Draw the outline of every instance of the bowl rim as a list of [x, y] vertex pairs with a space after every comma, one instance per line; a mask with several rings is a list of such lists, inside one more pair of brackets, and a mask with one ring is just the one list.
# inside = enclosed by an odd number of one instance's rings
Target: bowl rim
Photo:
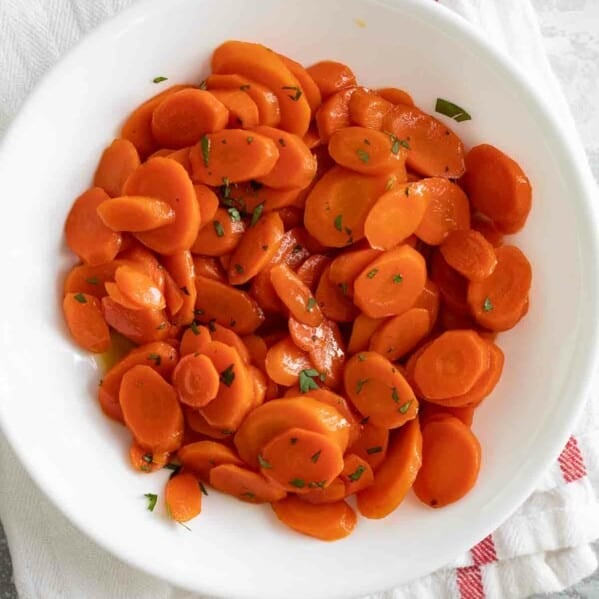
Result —
[[[569, 135], [566, 126], [551, 112], [540, 91], [534, 88], [521, 68], [495, 47], [468, 21], [448, 8], [437, 3], [414, 0], [363, 0], [393, 10], [406, 10], [420, 18], [431, 20], [464, 39], [514, 83], [524, 101], [534, 109], [547, 127], [547, 134], [559, 142], [555, 151], [571, 184], [572, 195], [577, 197], [582, 219], [587, 222], [586, 237], [582, 241], [595, 259], [595, 264], [599, 264], [599, 236], [591, 233], [599, 230], [599, 202], [592, 200], [599, 195], [580, 140]], [[505, 521], [531, 494], [548, 467], [557, 459], [582, 411], [593, 380], [593, 374], [599, 364], [599, 274], [596, 266], [584, 302], [587, 315], [586, 326], [579, 329], [576, 350], [572, 357], [579, 365], [578, 376], [568, 382], [571, 412], [568, 419], [552, 423], [551, 435], [546, 435], [544, 448], [526, 461], [510, 482], [511, 492], [503, 494], [506, 499], [495, 506], [494, 516], [488, 519], [484, 531], [480, 525], [465, 535], [465, 541], [454, 546], [457, 557]], [[111, 536], [108, 530], [81, 515], [66, 494], [61, 494], [48, 476], [36, 466], [6, 418], [0, 401], [0, 429], [32, 480], [58, 510], [83, 533], [99, 546], [125, 563], [143, 572], [171, 582], [168, 568], [159, 560], [150, 566], [146, 561], [124, 550]], [[55, 64], [39, 80], [0, 140], [0, 167], [13, 142], [19, 135], [21, 124], [38, 105], [56, 74], [77, 64], [78, 56], [82, 49], [94, 46], [134, 20], [165, 9], [162, 0], [141, 0], [113, 16], [85, 35]], [[199, 588], [182, 579], [177, 586], [219, 597], [250, 599], [257, 596], [248, 592], [232, 595], [220, 585], [208, 583]], [[376, 587], [353, 585], [352, 597], [388, 589], [398, 584], [391, 572], [379, 572], [380, 583]], [[413, 579], [430, 573], [446, 564], [434, 563], [422, 568], [415, 567]], [[325, 589], [317, 596], [326, 599], [349, 596]], [[260, 599], [277, 599], [276, 593], [264, 588]]]

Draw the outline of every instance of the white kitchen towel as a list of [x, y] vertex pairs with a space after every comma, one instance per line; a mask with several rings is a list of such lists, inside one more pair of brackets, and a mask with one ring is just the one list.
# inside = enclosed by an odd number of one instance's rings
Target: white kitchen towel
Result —
[[[595, 385], [583, 418], [558, 459], [548, 472], [535, 493], [502, 526], [449, 566], [411, 583], [368, 599], [505, 599], [515, 599], [536, 593], [563, 590], [593, 572], [597, 566], [597, 559], [590, 543], [599, 538], [599, 505], [596, 492], [599, 487], [599, 385]], [[15, 583], [22, 599], [183, 599], [195, 596], [131, 568], [105, 552], [75, 528], [40, 492], [23, 469], [0, 433], [0, 514], [12, 553]], [[0, 0], [0, 135], [40, 76], [85, 33], [136, 0]], [[544, 89], [572, 127], [572, 137], [577, 136], [564, 97], [547, 61], [534, 11], [528, 0], [440, 0], [443, 4], [468, 19], [503, 51], [515, 60], [540, 89]]]

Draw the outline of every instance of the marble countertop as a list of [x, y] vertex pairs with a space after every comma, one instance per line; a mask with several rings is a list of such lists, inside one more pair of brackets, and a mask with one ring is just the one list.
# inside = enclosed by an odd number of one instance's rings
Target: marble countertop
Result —
[[[548, 54], [553, 68], [563, 86], [588, 155], [592, 171], [599, 183], [599, 0], [531, 0], [537, 11]], [[17, 595], [12, 582], [12, 571], [10, 557], [3, 530], [0, 525], [0, 599], [16, 599]], [[593, 599], [599, 597], [599, 571], [592, 576], [562, 593], [545, 596], [552, 599], [581, 598]]]

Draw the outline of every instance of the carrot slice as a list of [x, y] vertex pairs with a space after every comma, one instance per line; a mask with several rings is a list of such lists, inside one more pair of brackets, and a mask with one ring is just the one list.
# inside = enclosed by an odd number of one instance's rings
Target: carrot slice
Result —
[[255, 334], [243, 336], [242, 341], [248, 351], [250, 362], [261, 370], [265, 370], [265, 361], [268, 349], [263, 337]]
[[204, 440], [185, 445], [178, 450], [177, 455], [185, 471], [189, 471], [202, 480], [206, 482], [209, 480], [210, 471], [215, 467], [222, 464], [233, 464], [238, 466], [242, 466], [243, 462], [231, 448], [219, 442]]
[[107, 227], [114, 231], [125, 231], [138, 232], [152, 230], [172, 223], [175, 219], [175, 213], [170, 204], [153, 198], [134, 196], [123, 196], [106, 200], [98, 206], [97, 211], [101, 219]]
[[384, 428], [379, 427], [367, 421], [362, 426], [362, 431], [356, 441], [349, 446], [348, 453], [355, 454], [367, 462], [375, 472], [385, 460], [387, 452], [389, 440], [389, 430]]
[[503, 244], [503, 233], [497, 228], [493, 222], [479, 214], [473, 214], [471, 221], [471, 228], [481, 233], [494, 248], [501, 247]]
[[249, 214], [254, 212], [258, 206], [262, 206], [261, 211], [265, 213], [293, 205], [301, 190], [299, 188], [293, 189], [275, 189], [268, 187], [257, 181], [250, 181], [252, 182], [233, 185], [229, 188], [229, 197], [224, 201], [227, 205]]
[[406, 161], [407, 166], [418, 173], [430, 177], [441, 177], [456, 178], [461, 177], [465, 170], [463, 142], [448, 127], [432, 116], [421, 111], [417, 107], [398, 104], [388, 112], [383, 121], [383, 129], [390, 132], [401, 140], [405, 140], [410, 146]]
[[456, 313], [462, 315], [469, 315], [470, 311], [467, 302], [467, 291], [468, 281], [461, 275], [447, 264], [441, 253], [437, 251], [433, 254], [430, 275], [432, 280], [438, 285], [441, 298], [446, 306]]
[[65, 279], [63, 292], [64, 294], [81, 292], [85, 294], [100, 298], [104, 297], [107, 293], [105, 287], [105, 283], [114, 279], [114, 273], [117, 268], [126, 262], [117, 259], [100, 265], [94, 266], [83, 264], [74, 267], [70, 270]]
[[194, 322], [189, 328], [185, 330], [181, 339], [180, 352], [182, 357], [190, 354], [203, 353], [208, 344], [212, 341], [211, 334], [208, 328], [202, 325], [198, 325]]
[[426, 266], [421, 254], [407, 245], [403, 245], [396, 249], [388, 251], [372, 262], [364, 269], [356, 279], [354, 285], [354, 302], [364, 313], [373, 318], [397, 315], [412, 307], [422, 291], [426, 282]]
[[359, 88], [353, 87], [349, 87], [333, 94], [324, 101], [316, 113], [315, 120], [319, 137], [322, 143], [327, 143], [334, 132], [350, 126], [351, 125], [349, 107], [349, 103], [352, 95]]
[[471, 427], [475, 406], [452, 407], [448, 407], [426, 402], [422, 402], [420, 416], [421, 423], [421, 427], [432, 419], [446, 417], [448, 416], [457, 418], [467, 426]]
[[348, 295], [344, 292], [345, 288], [332, 282], [330, 278], [330, 265], [325, 268], [318, 284], [315, 295], [317, 301], [324, 316], [336, 322], [352, 322], [357, 314], [357, 310]]
[[351, 335], [348, 346], [348, 354], [354, 354], [359, 351], [365, 350], [369, 348], [371, 338], [375, 332], [383, 323], [385, 319], [376, 318], [372, 318], [362, 313], [360, 313], [353, 322]]
[[180, 309], [176, 311], [176, 317], [172, 319], [173, 324], [178, 325], [186, 325], [192, 322], [194, 318], [194, 310], [196, 298], [195, 277], [195, 268], [193, 259], [190, 252], [187, 250], [163, 257], [162, 262], [164, 267], [175, 283], [182, 296], [183, 301]]
[[235, 249], [241, 241], [245, 228], [245, 224], [237, 214], [232, 214], [223, 208], [218, 208], [212, 221], [200, 229], [191, 247], [191, 251], [196, 254], [203, 254], [209, 256], [220, 256], [229, 253]]
[[346, 487], [344, 482], [340, 478], [336, 478], [331, 484], [324, 488], [317, 488], [311, 489], [306, 493], [298, 495], [298, 499], [311, 504], [320, 504], [335, 503], [343, 500], [346, 496]]
[[165, 501], [168, 513], [171, 518], [178, 522], [187, 522], [200, 514], [202, 505], [202, 493], [197, 480], [191, 473], [182, 473], [174, 476], [168, 480], [165, 490]]
[[342, 63], [334, 61], [326, 60], [314, 64], [306, 69], [308, 73], [319, 89], [323, 99], [325, 99], [339, 91], [356, 85], [356, 78], [354, 74], [348, 66]]
[[352, 495], [367, 488], [373, 484], [374, 480], [373, 470], [368, 462], [357, 455], [349, 453], [345, 456], [343, 469], [340, 475], [346, 486], [346, 495]]
[[142, 309], [150, 309], [161, 310], [166, 307], [166, 302], [162, 293], [155, 283], [149, 276], [130, 266], [124, 265], [117, 268], [115, 272], [115, 281], [119, 290], [128, 301]]
[[250, 364], [248, 368], [253, 385], [253, 399], [252, 408], [255, 408], [263, 404], [266, 399], [266, 395], [269, 387], [269, 380], [265, 373], [260, 369]]
[[409, 106], [414, 106], [414, 102], [410, 94], [399, 88], [388, 87], [386, 88], [380, 88], [375, 90], [377, 94], [389, 102], [393, 104], [403, 104]]
[[519, 231], [524, 225], [531, 209], [532, 193], [530, 182], [517, 162], [493, 146], [486, 144], [482, 144], [471, 149], [466, 156], [466, 164], [467, 172], [462, 181], [474, 208], [492, 220], [502, 233], [510, 234]]
[[200, 213], [200, 228], [202, 228], [212, 221], [215, 217], [219, 206], [219, 201], [217, 195], [208, 187], [197, 183], [194, 187]]
[[424, 289], [416, 301], [413, 307], [416, 308], [422, 308], [428, 311], [429, 315], [429, 331], [433, 329], [437, 321], [439, 310], [440, 302], [439, 298], [440, 294], [438, 285], [430, 279], [427, 279]]
[[179, 163], [186, 171], [191, 176], [191, 165], [189, 157], [190, 151], [190, 147], [184, 147], [178, 150], [170, 152], [166, 157]]
[[211, 426], [202, 415], [200, 411], [184, 405], [183, 406], [186, 422], [191, 430], [204, 436], [213, 439], [223, 440], [231, 438], [233, 431]]
[[412, 308], [401, 314], [390, 319], [381, 325], [373, 334], [370, 344], [370, 350], [379, 353], [391, 361], [399, 360], [412, 350], [428, 333], [430, 329], [430, 316], [428, 310], [421, 308]]
[[292, 74], [296, 77], [300, 85], [301, 90], [305, 96], [313, 114], [316, 111], [322, 102], [322, 98], [320, 90], [312, 77], [304, 67], [299, 63], [281, 54], [278, 54], [279, 57]]
[[425, 423], [422, 432], [422, 466], [414, 483], [415, 494], [425, 504], [437, 508], [453, 503], [463, 497], [474, 485], [477, 479], [480, 467], [481, 451], [478, 440], [468, 427], [454, 416], [432, 421]]
[[196, 275], [222, 282], [226, 282], [226, 276], [222, 267], [216, 258], [212, 257], [197, 255], [193, 255], [192, 258], [194, 265], [194, 271]]
[[259, 113], [257, 105], [249, 95], [244, 90], [236, 89], [213, 89], [209, 92], [228, 109], [229, 113], [228, 127], [250, 128], [259, 124]]
[[229, 117], [229, 112], [227, 108], [218, 98], [209, 92], [195, 88], [182, 90], [170, 95], [157, 105], [152, 116], [152, 134], [155, 140], [163, 147], [178, 149], [197, 143], [203, 135], [221, 130], [226, 127]]
[[372, 486], [357, 494], [357, 504], [359, 512], [365, 517], [373, 519], [380, 519], [385, 517], [395, 510], [401, 503], [412, 486], [421, 467], [422, 459], [423, 441], [418, 419], [414, 419], [405, 424], [392, 439], [388, 447], [386, 459], [378, 469]]
[[277, 502], [285, 498], [286, 494], [284, 490], [279, 486], [267, 480], [260, 474], [234, 464], [222, 464], [213, 468], [210, 472], [210, 485], [222, 492], [233, 496], [240, 500], [252, 503], [264, 503]]
[[210, 327], [211, 336], [214, 341], [219, 341], [227, 345], [236, 349], [239, 355], [245, 364], [250, 364], [250, 358], [248, 350], [240, 337], [235, 332], [228, 328], [216, 323], [212, 323]]
[[[265, 361], [265, 365], [266, 371], [269, 377], [278, 384], [288, 386], [296, 384], [302, 372], [314, 370], [312, 364], [307, 353], [300, 350], [293, 342], [290, 337], [286, 337], [269, 348]], [[320, 374], [315, 371], [316, 375]]]
[[484, 280], [479, 282], [472, 282], [468, 285], [467, 300], [473, 316], [480, 325], [495, 331], [507, 330], [513, 327], [524, 315], [523, 307], [527, 302], [532, 280], [532, 270], [529, 262], [522, 252], [514, 246], [504, 246], [495, 250], [497, 265], [492, 274]]
[[217, 323], [235, 330], [240, 335], [252, 333], [264, 322], [264, 314], [258, 305], [247, 293], [217, 281], [196, 275], [196, 286], [197, 292], [196, 309], [201, 310], [202, 318], [209, 320], [214, 319]]
[[351, 97], [349, 104], [349, 115], [352, 123], [361, 127], [378, 130], [382, 130], [383, 119], [387, 112], [393, 107], [393, 103], [390, 102], [377, 93], [364, 88], [358, 88]]
[[63, 311], [69, 331], [77, 344], [85, 350], [95, 353], [102, 353], [108, 350], [111, 344], [110, 332], [102, 314], [101, 305], [99, 299], [93, 296], [78, 292], [65, 295], [63, 302]]
[[364, 417], [368, 417], [370, 422], [384, 428], [390, 429], [400, 427], [406, 422], [416, 417], [418, 410], [418, 403], [410, 386], [400, 372], [391, 362], [379, 354], [370, 351], [357, 354], [348, 360], [344, 373], [344, 384], [346, 393], [353, 404]]
[[170, 452], [163, 452], [155, 453], [149, 452], [141, 447], [134, 441], [131, 442], [129, 453], [129, 457], [131, 464], [135, 470], [147, 473], [158, 471], [164, 467], [168, 462]]
[[488, 277], [495, 269], [497, 262], [493, 246], [488, 242], [482, 234], [470, 229], [468, 230], [458, 230], [451, 232], [440, 247], [440, 251], [448, 264], [470, 281], [481, 281]]
[[204, 355], [197, 355], [194, 353], [181, 358], [173, 373], [173, 384], [177, 391], [179, 399], [181, 402], [194, 408], [200, 408], [205, 406], [211, 401], [216, 398], [219, 388], [219, 381], [220, 377], [219, 373], [209, 358]]
[[104, 150], [95, 173], [93, 185], [101, 188], [111, 197], [116, 197], [121, 195], [123, 185], [128, 176], [140, 165], [140, 159], [136, 148], [128, 139], [116, 139]]
[[142, 344], [165, 339], [170, 335], [170, 326], [163, 310], [140, 309], [134, 310], [127, 308], [116, 302], [111, 297], [105, 297], [101, 300], [105, 320], [111, 327], [135, 343]]
[[142, 448], [155, 452], [176, 450], [180, 446], [183, 434], [183, 416], [177, 399], [177, 395], [173, 387], [166, 382], [163, 377], [150, 366], [142, 365], [135, 365], [123, 375], [120, 386], [119, 397], [125, 423], [131, 432], [136, 441]]
[[161, 291], [164, 289], [165, 281], [165, 274], [162, 266], [154, 254], [139, 243], [134, 241], [131, 247], [120, 252], [119, 259], [143, 272], [153, 279], [156, 284]]
[[311, 291], [315, 291], [317, 284], [329, 262], [329, 258], [322, 254], [315, 254], [308, 257], [301, 265], [296, 272], [298, 277]]
[[347, 537], [354, 529], [356, 522], [356, 515], [353, 509], [343, 500], [335, 503], [313, 504], [305, 502], [294, 496], [290, 496], [271, 505], [278, 519], [290, 528], [305, 535], [326, 541], [334, 541]]
[[67, 243], [72, 251], [78, 255], [83, 261], [93, 266], [105, 263], [114, 259], [121, 248], [122, 239], [120, 233], [113, 231], [105, 225], [99, 216], [97, 210], [100, 205], [109, 198], [105, 191], [98, 187], [94, 187], [78, 197], [73, 204], [66, 219], [65, 230]]

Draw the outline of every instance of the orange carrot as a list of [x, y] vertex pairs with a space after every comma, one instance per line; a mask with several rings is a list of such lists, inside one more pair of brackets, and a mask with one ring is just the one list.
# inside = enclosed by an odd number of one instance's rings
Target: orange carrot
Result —
[[198, 325], [194, 322], [188, 329], [186, 329], [181, 339], [180, 351], [181, 357], [191, 354], [202, 353], [212, 339], [210, 331], [206, 326]]
[[372, 336], [370, 343], [370, 350], [379, 353], [391, 361], [399, 360], [414, 348], [428, 333], [430, 329], [430, 316], [428, 310], [421, 308], [412, 308], [403, 313], [388, 320], [379, 327]]
[[219, 381], [220, 377], [219, 373], [209, 358], [204, 355], [196, 355], [195, 353], [183, 356], [175, 368], [173, 375], [173, 384], [177, 392], [180, 401], [194, 408], [199, 408], [203, 407], [216, 398], [219, 388]]
[[321, 92], [315, 81], [305, 68], [299, 63], [281, 54], [278, 54], [279, 57], [292, 74], [296, 77], [300, 85], [301, 90], [305, 96], [313, 115], [322, 102]]
[[268, 187], [257, 181], [248, 182], [229, 186], [228, 196], [225, 200], [225, 204], [252, 215], [259, 205], [263, 207], [258, 210], [265, 213], [291, 206], [298, 196], [301, 190], [299, 188], [289, 189], [275, 189]]
[[370, 465], [367, 461], [355, 454], [350, 453], [345, 456], [343, 469], [339, 477], [345, 482], [346, 488], [346, 495], [352, 495], [367, 488], [373, 484], [374, 480], [374, 476], [373, 471]]
[[134, 241], [130, 247], [120, 252], [119, 259], [141, 271], [153, 279], [156, 284], [161, 291], [164, 289], [165, 281], [164, 269], [154, 254], [138, 242]]
[[186, 171], [191, 176], [191, 165], [189, 156], [190, 152], [190, 147], [185, 147], [175, 151], [171, 151], [166, 157], [179, 163]]
[[393, 104], [403, 104], [409, 106], [415, 106], [412, 97], [408, 93], [401, 89], [398, 88], [388, 87], [386, 88], [380, 88], [375, 90], [377, 94], [389, 102]]
[[317, 488], [311, 489], [306, 493], [301, 494], [297, 496], [300, 500], [313, 504], [319, 504], [336, 503], [342, 501], [346, 496], [346, 487], [344, 482], [340, 478], [336, 478], [331, 484], [324, 488]]
[[260, 369], [250, 364], [248, 368], [253, 385], [253, 396], [252, 409], [253, 409], [263, 404], [265, 400], [269, 385], [269, 380], [265, 373]]
[[181, 307], [176, 313], [176, 317], [171, 319], [174, 325], [188, 325], [194, 320], [194, 310], [196, 298], [195, 277], [195, 268], [193, 259], [189, 251], [185, 250], [162, 258], [163, 265], [167, 272], [172, 278], [182, 294], [183, 302]]
[[100, 298], [104, 297], [107, 293], [104, 285], [106, 281], [113, 280], [116, 268], [126, 262], [117, 259], [100, 265], [93, 266], [85, 264], [79, 265], [72, 268], [65, 279], [63, 292], [64, 294], [81, 292], [85, 294]]
[[263, 337], [255, 334], [243, 336], [242, 341], [245, 346], [249, 356], [250, 362], [255, 366], [262, 370], [265, 370], [265, 361], [268, 349]]
[[69, 331], [77, 344], [85, 350], [95, 353], [102, 353], [108, 350], [111, 344], [109, 329], [102, 314], [100, 301], [96, 297], [79, 292], [77, 293], [68, 293], [63, 299], [63, 311]]
[[228, 123], [229, 127], [250, 128], [259, 124], [259, 113], [257, 105], [253, 100], [246, 92], [239, 89], [213, 89], [209, 92], [229, 110], [229, 118]]
[[102, 300], [102, 308], [106, 322], [114, 329], [135, 343], [142, 344], [165, 339], [170, 335], [170, 325], [163, 310], [140, 309], [134, 310], [127, 308], [116, 302], [111, 297], [104, 297]]
[[394, 105], [375, 92], [364, 88], [358, 88], [351, 96], [349, 104], [349, 111], [350, 119], [353, 124], [371, 129], [382, 130], [383, 119], [386, 114]]
[[494, 248], [501, 247], [503, 244], [503, 233], [497, 228], [493, 222], [479, 214], [473, 214], [471, 221], [471, 228], [481, 233]]
[[269, 348], [265, 361], [265, 365], [266, 371], [269, 377], [278, 384], [288, 386], [295, 384], [302, 373], [311, 372], [316, 373], [312, 376], [319, 376], [318, 372], [314, 370], [307, 353], [300, 350], [293, 342], [288, 336]]
[[361, 433], [357, 440], [348, 448], [348, 453], [354, 454], [360, 457], [370, 465], [375, 472], [384, 461], [386, 457], [389, 440], [389, 430], [384, 428], [379, 427], [367, 421], [363, 424]]
[[429, 314], [429, 332], [433, 328], [437, 320], [439, 309], [440, 300], [439, 297], [440, 294], [438, 285], [430, 279], [427, 279], [424, 289], [414, 304], [413, 308], [422, 308], [427, 310]]
[[129, 453], [129, 458], [134, 470], [149, 473], [161, 470], [168, 462], [169, 456], [169, 452], [163, 452], [155, 453], [149, 452], [141, 447], [134, 441], [131, 442]]
[[482, 281], [492, 274], [497, 264], [497, 260], [493, 247], [482, 234], [470, 229], [468, 230], [458, 230], [451, 232], [440, 247], [440, 251], [448, 264], [470, 281]]
[[431, 278], [438, 286], [440, 295], [445, 305], [457, 314], [467, 315], [470, 313], [467, 302], [467, 280], [447, 264], [441, 253], [437, 251], [433, 254], [430, 274]]
[[351, 126], [349, 107], [350, 98], [358, 87], [349, 87], [335, 93], [325, 100], [316, 113], [315, 120], [320, 141], [327, 144], [331, 136], [335, 131]]
[[222, 282], [226, 282], [226, 278], [224, 270], [216, 258], [212, 257], [197, 255], [193, 255], [192, 258], [194, 265], [194, 271], [196, 275]]
[[315, 293], [315, 297], [322, 312], [326, 317], [336, 322], [352, 322], [357, 314], [357, 310], [349, 297], [344, 291], [345, 288], [333, 283], [330, 278], [330, 266], [327, 266], [323, 272]]
[[212, 221], [202, 228], [198, 233], [191, 247], [191, 251], [196, 254], [202, 254], [210, 256], [221, 256], [234, 250], [241, 241], [246, 226], [237, 213], [232, 213], [222, 208], [218, 208]]
[[474, 406], [452, 407], [446, 407], [427, 402], [423, 402], [421, 405], [421, 411], [420, 416], [421, 422], [421, 426], [432, 419], [435, 418], [450, 416], [456, 417], [466, 425], [470, 427], [472, 423], [474, 411]]
[[221, 342], [235, 349], [245, 364], [250, 364], [250, 356], [248, 350], [240, 337], [232, 330], [217, 323], [212, 323], [210, 326], [212, 340]]
[[[164, 297], [166, 302], [166, 306], [168, 311], [172, 317], [176, 316], [181, 310], [183, 306], [185, 297], [182, 291], [168, 271], [164, 273]], [[114, 295], [115, 294], [109, 292], [112, 298], [121, 303]], [[110, 286], [110, 283], [105, 284]]]
[[191, 443], [182, 447], [178, 450], [177, 455], [185, 471], [189, 471], [202, 480], [208, 482], [210, 471], [216, 466], [223, 464], [233, 464], [241, 467], [243, 463], [237, 455], [234, 450], [223, 444], [218, 442], [205, 440]]
[[318, 282], [322, 275], [324, 270], [329, 263], [328, 257], [322, 254], [315, 254], [308, 257], [301, 265], [296, 272], [298, 277], [310, 290], [314, 292]]
[[174, 520], [178, 522], [187, 522], [200, 514], [202, 503], [202, 493], [197, 480], [191, 473], [182, 473], [174, 476], [168, 480], [165, 490], [165, 501], [168, 514]]
[[149, 276], [130, 266], [124, 265], [117, 268], [115, 272], [115, 281], [119, 290], [128, 301], [139, 308], [161, 310], [166, 307], [164, 296], [160, 290]]
[[240, 500], [252, 503], [263, 503], [276, 502], [285, 498], [286, 494], [284, 490], [279, 486], [267, 480], [260, 474], [231, 463], [218, 465], [210, 470], [210, 485], [222, 492], [233, 496]]
[[124, 196], [106, 200], [97, 207], [98, 214], [105, 225], [114, 231], [125, 231], [138, 232], [152, 230], [172, 223], [175, 219], [175, 213], [170, 204], [157, 199], [137, 196]]
[[194, 189], [200, 213], [200, 228], [204, 227], [215, 218], [219, 204], [218, 196], [208, 187], [204, 185], [199, 184], [194, 185]]
[[327, 60], [317, 63], [307, 68], [307, 72], [318, 87], [323, 99], [327, 99], [330, 96], [339, 91], [356, 85], [356, 78], [354, 74], [348, 66], [339, 62]]
[[187, 406], [183, 405], [186, 423], [191, 430], [202, 435], [202, 438], [209, 437], [207, 438], [222, 440], [230, 439], [234, 431], [211, 426], [202, 415], [200, 411], [191, 408]]
[[102, 188], [111, 197], [116, 197], [121, 195], [123, 185], [128, 176], [140, 165], [140, 159], [136, 148], [128, 139], [116, 139], [104, 150], [94, 176], [94, 186]]
[[356, 352], [368, 349], [370, 342], [372, 336], [375, 332], [383, 323], [385, 319], [372, 318], [362, 313], [360, 313], [353, 322], [352, 330], [348, 346], [348, 354], [355, 354]]

